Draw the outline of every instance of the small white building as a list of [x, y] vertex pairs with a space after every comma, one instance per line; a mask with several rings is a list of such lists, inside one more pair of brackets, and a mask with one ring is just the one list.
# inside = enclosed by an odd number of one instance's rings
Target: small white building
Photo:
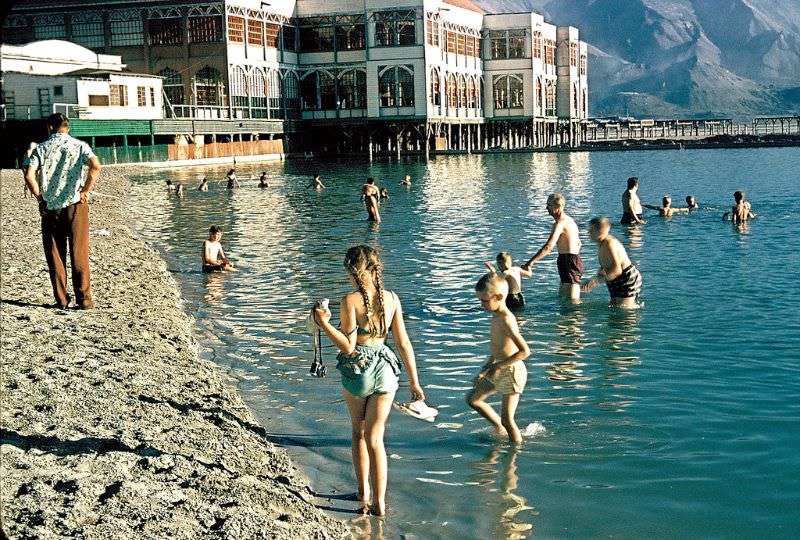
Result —
[[154, 75], [126, 73], [120, 56], [98, 54], [74, 43], [57, 40], [46, 40], [19, 46], [3, 45], [0, 49], [0, 63], [2, 61], [3, 119], [42, 119], [55, 112], [66, 112], [71, 118], [113, 120], [150, 120], [163, 118], [162, 78]]

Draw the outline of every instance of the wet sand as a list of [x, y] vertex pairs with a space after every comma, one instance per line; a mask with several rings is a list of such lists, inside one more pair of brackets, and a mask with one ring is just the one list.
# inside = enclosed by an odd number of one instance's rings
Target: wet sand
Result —
[[5, 170], [1, 172], [2, 238], [0, 257], [0, 376], [1, 447], [0, 484], [2, 531], [12, 539], [71, 537], [114, 539], [143, 538], [340, 538], [348, 535], [345, 526], [314, 506], [308, 482], [281, 448], [277, 448], [215, 365], [199, 359], [189, 317], [182, 312], [179, 292], [161, 257], [130, 233], [125, 198], [127, 168], [105, 168], [95, 189], [118, 198], [94, 196], [90, 210], [92, 286], [97, 309], [89, 311], [58, 310], [45, 307], [54, 302], [41, 244], [40, 221], [34, 200], [22, 198], [21, 172]]

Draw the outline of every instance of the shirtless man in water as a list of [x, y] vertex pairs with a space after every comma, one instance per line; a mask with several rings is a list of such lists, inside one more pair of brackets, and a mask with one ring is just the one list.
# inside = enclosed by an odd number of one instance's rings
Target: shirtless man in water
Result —
[[600, 283], [605, 282], [609, 291], [612, 305], [628, 308], [638, 307], [637, 302], [642, 286], [642, 278], [636, 266], [632, 264], [621, 242], [610, 234], [610, 224], [608, 219], [604, 217], [591, 219], [589, 231], [590, 236], [598, 245], [598, 255], [600, 268], [596, 276], [588, 280], [581, 288], [584, 293], [588, 293]]
[[368, 221], [373, 221], [377, 223], [381, 221], [379, 210], [379, 206], [380, 194], [379, 189], [375, 184], [374, 178], [369, 177], [363, 186], [362, 191], [361, 198], [364, 202], [368, 213]]
[[637, 224], [644, 224], [645, 222], [642, 218], [642, 206], [637, 194], [638, 186], [638, 177], [630, 177], [627, 181], [627, 188], [622, 197], [622, 203], [623, 215], [621, 219], [621, 223], [626, 225]]
[[757, 217], [752, 211], [750, 203], [745, 200], [745, 191], [736, 191], [734, 194], [736, 205], [732, 207], [731, 211], [724, 214], [722, 219], [729, 219], [737, 224], [745, 224], [749, 219]]
[[561, 281], [560, 290], [562, 298], [568, 298], [574, 303], [580, 302], [580, 282], [583, 271], [583, 263], [579, 253], [581, 246], [578, 227], [575, 221], [564, 212], [565, 202], [563, 195], [559, 193], [548, 196], [547, 203], [547, 210], [549, 214], [555, 221], [548, 239], [544, 246], [525, 264], [521, 268], [527, 271], [538, 261], [546, 256], [557, 246], [558, 254], [557, 264]]
[[652, 205], [642, 205], [647, 208], [659, 211], [659, 216], [669, 218], [675, 213], [688, 213], [690, 210], [690, 208], [677, 208], [671, 207], [671, 198], [669, 195], [665, 195], [662, 199], [662, 206], [660, 207]]

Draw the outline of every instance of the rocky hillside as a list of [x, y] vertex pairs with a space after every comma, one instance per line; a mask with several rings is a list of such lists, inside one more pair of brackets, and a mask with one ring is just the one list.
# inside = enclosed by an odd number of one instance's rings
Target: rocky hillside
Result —
[[476, 0], [489, 13], [531, 11], [542, 13], [552, 23], [579, 27], [582, 38], [590, 44], [590, 113], [595, 116], [629, 113], [636, 116], [731, 116], [742, 118], [766, 114], [800, 113], [800, 2], [796, 0], [570, 0]]

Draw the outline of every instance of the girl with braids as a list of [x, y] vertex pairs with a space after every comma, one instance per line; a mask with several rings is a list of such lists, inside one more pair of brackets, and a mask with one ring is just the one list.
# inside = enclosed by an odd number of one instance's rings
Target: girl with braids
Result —
[[352, 456], [358, 488], [358, 497], [362, 504], [362, 512], [383, 516], [386, 510], [387, 460], [384, 445], [385, 424], [398, 386], [398, 375], [401, 367], [397, 357], [385, 343], [390, 329], [397, 349], [408, 373], [411, 401], [424, 400], [424, 394], [418, 380], [414, 352], [405, 328], [400, 301], [396, 294], [383, 288], [382, 279], [382, 262], [376, 250], [363, 244], [349, 248], [346, 254], [344, 264], [355, 290], [344, 297], [341, 303], [341, 331], [330, 324], [331, 313], [327, 310], [315, 309], [314, 314], [318, 324], [340, 351], [337, 368], [341, 374], [344, 395], [352, 422]]

